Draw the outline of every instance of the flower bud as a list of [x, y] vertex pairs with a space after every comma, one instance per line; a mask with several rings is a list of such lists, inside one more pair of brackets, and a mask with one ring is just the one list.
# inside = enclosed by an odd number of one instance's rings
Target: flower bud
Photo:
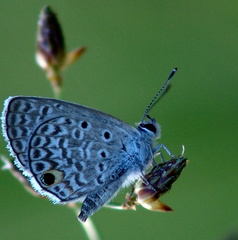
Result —
[[77, 48], [69, 53], [66, 52], [65, 47], [65, 43], [63, 33], [61, 27], [59, 23], [56, 15], [49, 6], [45, 6], [41, 12], [38, 23], [37, 41], [36, 48], [37, 48], [36, 55], [36, 60], [38, 64], [46, 73], [48, 79], [50, 80], [56, 94], [60, 90], [62, 83], [62, 78], [61, 71], [77, 60], [82, 54], [86, 49], [85, 47], [81, 47]]
[[37, 62], [42, 69], [46, 72], [47, 76], [54, 86], [61, 86], [62, 78], [59, 72], [64, 64], [65, 56], [66, 55], [65, 50], [65, 46], [63, 34], [55, 13], [51, 9], [50, 7], [46, 6], [42, 11], [38, 23], [37, 42], [37, 46], [36, 58]]

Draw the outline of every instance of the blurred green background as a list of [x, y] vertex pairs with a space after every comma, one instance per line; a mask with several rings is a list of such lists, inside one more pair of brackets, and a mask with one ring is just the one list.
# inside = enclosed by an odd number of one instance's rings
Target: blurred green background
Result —
[[[86, 105], [109, 113], [131, 124], [140, 121], [144, 110], [150, 100], [166, 79], [173, 67], [179, 67], [179, 71], [174, 78], [171, 90], [149, 114], [158, 120], [162, 127], [162, 142], [175, 154], [180, 154], [182, 143], [186, 148], [185, 155], [189, 158], [190, 162], [170, 192], [161, 199], [176, 211], [169, 213], [157, 213], [138, 207], [137, 211], [118, 211], [103, 208], [92, 217], [102, 238], [120, 240], [142, 239], [179, 240], [195, 240], [208, 239], [214, 240], [237, 239], [238, 223], [238, 186], [237, 182], [238, 156], [237, 138], [238, 134], [238, 83], [237, 74], [238, 52], [238, 2], [234, 0], [226, 1], [217, 0], [195, 1], [158, 1], [150, 0], [124, 1], [84, 1], [9, 1], [0, 2], [0, 70], [0, 103], [10, 95], [28, 95], [53, 97], [50, 85], [44, 74], [35, 63], [35, 40], [38, 17], [42, 7], [48, 4], [57, 12], [66, 38], [67, 49], [70, 50], [78, 46], [87, 46], [88, 49], [81, 59], [64, 72], [64, 86], [62, 99]], [[0, 239], [86, 239], [74, 212], [63, 206], [56, 206], [49, 201], [36, 198], [30, 195], [8, 171], [0, 171]], [[114, 201], [120, 203], [124, 201], [125, 194], [131, 189], [122, 190]], [[2, 137], [0, 143], [1, 154], [9, 156]]]

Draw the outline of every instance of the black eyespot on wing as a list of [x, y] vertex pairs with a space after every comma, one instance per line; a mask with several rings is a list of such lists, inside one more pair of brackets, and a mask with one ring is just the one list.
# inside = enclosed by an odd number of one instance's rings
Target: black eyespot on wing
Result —
[[108, 140], [109, 138], [110, 140], [110, 133], [107, 131], [105, 131], [104, 134], [104, 138]]
[[106, 153], [103, 151], [100, 153], [103, 158], [107, 157], [106, 156]]
[[88, 123], [85, 121], [84, 120], [81, 124], [81, 126], [84, 130], [85, 129], [88, 127]]
[[53, 185], [58, 184], [62, 180], [64, 176], [63, 172], [55, 169], [51, 169], [53, 170], [50, 170], [42, 174], [39, 178], [39, 179], [41, 182], [45, 187], [49, 187]]
[[43, 185], [44, 184], [46, 186], [48, 186], [54, 184], [55, 180], [55, 176], [51, 173], [44, 173], [46, 174], [42, 174], [42, 177], [41, 175], [40, 179]]

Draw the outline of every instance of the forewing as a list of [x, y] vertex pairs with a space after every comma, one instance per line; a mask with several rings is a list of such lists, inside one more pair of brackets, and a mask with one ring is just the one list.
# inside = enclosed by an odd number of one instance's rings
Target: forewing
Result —
[[125, 148], [128, 142], [133, 142], [133, 139], [137, 137], [138, 132], [135, 128], [111, 116], [96, 110], [79, 105], [53, 99], [30, 97], [14, 97], [6, 100], [2, 118], [3, 133], [7, 141], [11, 153], [16, 159], [16, 164], [30, 180], [34, 188], [42, 195], [46, 195], [52, 200], [56, 202], [65, 202], [78, 200], [93, 191], [106, 181], [116, 163], [120, 166], [120, 161], [123, 161], [123, 155], [126, 159]]

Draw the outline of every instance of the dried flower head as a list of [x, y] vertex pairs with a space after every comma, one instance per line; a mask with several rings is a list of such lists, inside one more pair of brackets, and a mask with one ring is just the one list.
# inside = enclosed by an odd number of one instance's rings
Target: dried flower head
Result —
[[135, 209], [135, 205], [139, 204], [148, 209], [154, 211], [160, 211], [165, 212], [173, 210], [167, 205], [158, 200], [159, 198], [166, 193], [171, 189], [173, 183], [177, 180], [181, 173], [187, 162], [187, 158], [181, 157], [176, 158], [172, 158], [172, 159], [166, 162], [157, 165], [152, 168], [144, 177], [144, 178], [138, 181], [137, 182], [134, 187], [131, 194], [126, 195], [126, 202], [122, 205], [126, 209]]

